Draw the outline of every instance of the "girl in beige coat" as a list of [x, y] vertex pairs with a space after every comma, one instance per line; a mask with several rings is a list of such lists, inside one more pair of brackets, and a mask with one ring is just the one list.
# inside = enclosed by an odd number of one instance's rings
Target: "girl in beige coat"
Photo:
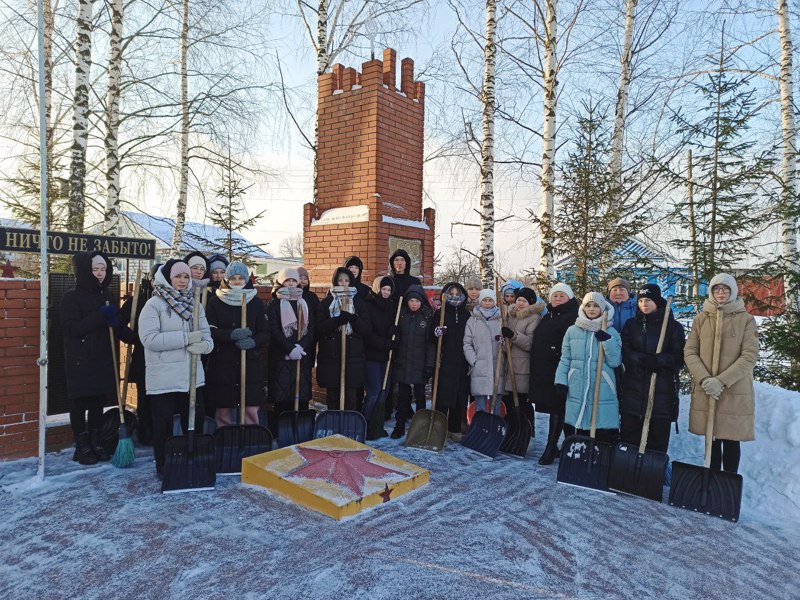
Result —
[[[685, 363], [693, 379], [689, 432], [705, 435], [709, 396], [716, 398], [713, 440], [710, 468], [737, 473], [740, 457], [740, 442], [754, 440], [754, 404], [753, 371], [758, 358], [759, 346], [757, 328], [754, 318], [746, 312], [743, 300], [738, 297], [736, 280], [728, 274], [720, 274], [711, 279], [709, 299], [704, 302], [703, 311], [694, 319], [684, 352]], [[719, 340], [717, 373], [712, 373], [715, 338]], [[714, 336], [719, 322], [721, 334]]]

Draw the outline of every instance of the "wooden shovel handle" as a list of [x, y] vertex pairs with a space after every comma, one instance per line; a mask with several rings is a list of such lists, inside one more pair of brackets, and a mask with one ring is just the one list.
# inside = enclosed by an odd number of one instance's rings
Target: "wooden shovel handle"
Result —
[[[240, 417], [239, 424], [244, 426], [246, 415], [246, 350], [240, 350]], [[247, 327], [247, 301], [246, 296], [243, 292], [241, 299], [241, 328]]]
[[[490, 412], [494, 414], [494, 411], [497, 399], [497, 390], [499, 382], [503, 356], [502, 348], [498, 348], [498, 350], [494, 373], [492, 398]], [[495, 276], [494, 281], [496, 300], [496, 304], [502, 315], [501, 300], [501, 296], [499, 288], [499, 280], [497, 276]], [[501, 340], [497, 342], [500, 344], [502, 340], [502, 330], [501, 332]], [[501, 324], [502, 322], [502, 316], [501, 318]]]
[[[435, 410], [438, 390], [438, 385], [440, 369], [440, 363], [443, 339], [443, 336], [439, 336], [437, 340], [437, 345], [435, 359], [435, 364], [434, 377], [432, 391], [432, 401], [431, 410]], [[445, 318], [445, 307], [446, 297], [444, 293], [441, 296], [441, 301], [439, 325], [440, 328], [444, 326]]]
[[[136, 318], [138, 306], [138, 299], [140, 288], [141, 268], [137, 268], [136, 277], [135, 281], [131, 308], [130, 327], [131, 331], [134, 331], [136, 326]], [[127, 399], [127, 395], [131, 362], [132, 360], [133, 344], [127, 344], [126, 358], [124, 372], [123, 389], [122, 394], [123, 402]], [[123, 414], [121, 411], [120, 415], [122, 419]], [[119, 380], [116, 385], [119, 387]]]
[[[506, 359], [511, 382], [513, 400], [515, 408], [519, 408], [519, 403], [512, 357], [511, 352], [511, 340], [509, 339], [504, 344]], [[501, 309], [501, 321], [503, 326], [507, 328], [507, 309], [503, 306]]]
[[[387, 363], [385, 369], [382, 386], [382, 391], [385, 391], [388, 383], [388, 379], [390, 371], [392, 360], [394, 350], [390, 349]], [[403, 297], [404, 296], [400, 296], [397, 307], [396, 312], [394, 323], [395, 327], [397, 327], [402, 307]], [[396, 335], [393, 334], [391, 338], [393, 342], [396, 338]]]
[[[640, 442], [639, 450], [639, 454], [644, 454], [649, 436], [649, 428], [653, 410], [654, 398], [657, 374], [655, 371], [651, 374], [650, 381], [650, 385], [648, 393], [648, 398]], [[662, 352], [664, 342], [670, 314], [670, 308], [673, 298], [669, 295], [665, 308], [664, 315], [656, 350], [656, 355]]]
[[[295, 384], [294, 412], [299, 412], [300, 386], [301, 366], [302, 358], [296, 361]], [[298, 302], [297, 309], [297, 313], [296, 317], [297, 321], [297, 341], [299, 345], [301, 337], [302, 323], [302, 312]]]
[[[708, 405], [705, 438], [705, 449], [704, 464], [705, 468], [710, 468], [712, 445], [714, 437], [714, 427], [716, 403], [716, 399], [711, 395], [707, 393], [707, 399]], [[723, 315], [719, 307], [717, 307], [714, 337], [714, 344], [712, 350], [712, 355], [711, 376], [715, 378], [718, 373], [719, 367], [722, 323]]]
[[113, 367], [116, 386], [115, 386], [118, 404], [118, 408], [121, 421], [119, 422], [124, 424], [124, 408], [122, 396], [120, 391], [119, 366], [117, 356], [116, 342], [114, 336], [113, 328], [109, 326], [108, 329], [111, 348]]
[[[197, 361], [197, 355], [192, 353], [190, 359], [189, 403], [188, 424], [188, 431], [194, 431], [196, 400]], [[194, 288], [194, 298], [192, 316], [192, 331], [199, 331], [200, 293], [200, 288]]]
[[[598, 356], [595, 383], [594, 387], [593, 402], [590, 436], [593, 440], [595, 438], [597, 415], [599, 404], [599, 396], [604, 356], [604, 350], [601, 342], [598, 341]], [[607, 324], [608, 313], [604, 311], [601, 324], [601, 330], [606, 332]]]

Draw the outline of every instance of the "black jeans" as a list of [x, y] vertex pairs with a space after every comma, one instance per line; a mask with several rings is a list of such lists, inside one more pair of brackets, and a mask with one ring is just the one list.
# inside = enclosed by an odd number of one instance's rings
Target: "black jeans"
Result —
[[[671, 432], [671, 421], [658, 419], [651, 419], [646, 449], [663, 452], [667, 453]], [[640, 443], [644, 419], [634, 415], [622, 414], [621, 418], [620, 437], [622, 441], [632, 445], [638, 446]]]
[[426, 405], [425, 390], [425, 384], [410, 384], [398, 383], [398, 400], [397, 413], [396, 417], [398, 421], [404, 421], [409, 419], [414, 415], [411, 407], [412, 393], [416, 403], [416, 410], [420, 410], [425, 409]]
[[[327, 388], [327, 395], [326, 402], [329, 410], [340, 410], [340, 388]], [[353, 387], [345, 387], [345, 403], [344, 410], [353, 410], [353, 411], [357, 409], [357, 388]]]
[[718, 470], [722, 467], [726, 472], [737, 473], [741, 454], [740, 445], [739, 441], [720, 439], [715, 439], [712, 444], [710, 467], [712, 469]]
[[[606, 443], [615, 446], [619, 439], [619, 429], [603, 429], [597, 428], [595, 437], [596, 441]], [[574, 426], [568, 424], [564, 424], [563, 427], [565, 438], [574, 435], [589, 436], [589, 430], [584, 430], [580, 429], [576, 430]]]
[[[164, 465], [166, 440], [172, 435], [172, 423], [173, 415], [180, 414], [181, 424], [184, 434], [188, 430], [189, 392], [172, 392], [164, 394], [148, 395], [151, 403], [153, 446], [157, 472], [161, 472]], [[204, 417], [203, 387], [197, 388], [195, 414], [195, 431], [202, 433]]]
[[[108, 398], [104, 395], [98, 395], [76, 398], [71, 399], [72, 406], [70, 413], [70, 422], [73, 433], [75, 437], [89, 430], [96, 430], [101, 428], [103, 419], [103, 411], [105, 400]], [[88, 430], [87, 429], [87, 419], [86, 414], [88, 410]]]

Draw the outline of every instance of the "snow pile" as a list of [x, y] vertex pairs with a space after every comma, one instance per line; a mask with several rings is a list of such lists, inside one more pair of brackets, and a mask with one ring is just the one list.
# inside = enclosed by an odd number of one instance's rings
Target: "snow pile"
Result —
[[333, 225], [369, 221], [369, 205], [357, 205], [355, 206], [342, 207], [329, 209], [323, 212], [318, 219], [312, 219], [311, 226], [318, 226]]

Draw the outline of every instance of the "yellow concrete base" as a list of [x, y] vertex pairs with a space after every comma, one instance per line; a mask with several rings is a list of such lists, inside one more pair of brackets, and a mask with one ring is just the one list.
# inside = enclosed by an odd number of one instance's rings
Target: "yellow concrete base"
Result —
[[427, 484], [429, 480], [429, 472], [422, 468], [340, 435], [335, 435], [245, 458], [242, 462], [242, 482], [267, 488], [296, 503], [339, 520], [356, 514], [367, 508], [384, 503]]

